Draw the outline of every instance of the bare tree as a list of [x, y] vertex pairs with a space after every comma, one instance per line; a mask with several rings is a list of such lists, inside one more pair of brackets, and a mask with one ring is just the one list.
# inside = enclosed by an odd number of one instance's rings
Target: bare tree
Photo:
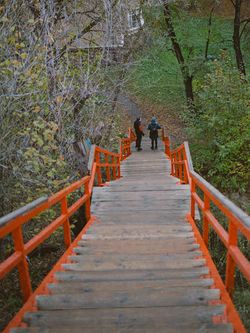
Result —
[[183, 55], [182, 49], [181, 46], [178, 41], [175, 31], [171, 13], [170, 6], [168, 1], [163, 0], [163, 8], [165, 20], [169, 38], [171, 39], [173, 50], [175, 54], [177, 60], [180, 66], [181, 72], [182, 74], [185, 91], [187, 102], [189, 106], [193, 105], [194, 100], [193, 85], [193, 75], [190, 73], [188, 65]]
[[[241, 45], [241, 38], [246, 27], [250, 22], [250, 18], [244, 19], [242, 19], [242, 8], [244, 1], [245, 0], [230, 0], [234, 7], [235, 16], [234, 17], [234, 25], [233, 42], [236, 59], [237, 66], [239, 71], [241, 75], [246, 76], [246, 70]], [[241, 31], [241, 26], [243, 23], [243, 28]]]

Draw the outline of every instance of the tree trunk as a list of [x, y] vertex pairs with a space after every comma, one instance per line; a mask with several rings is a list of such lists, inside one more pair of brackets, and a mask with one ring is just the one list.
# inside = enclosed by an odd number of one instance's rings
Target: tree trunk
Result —
[[190, 106], [194, 104], [193, 84], [193, 76], [189, 74], [189, 69], [185, 61], [180, 44], [178, 43], [172, 20], [169, 4], [165, 2], [164, 5], [164, 15], [168, 33], [169, 38], [170, 37], [175, 55], [178, 62], [180, 66], [181, 71], [185, 88], [185, 93], [187, 101], [188, 106]]
[[194, 99], [193, 88], [193, 76], [189, 76], [189, 75], [184, 78], [185, 92], [187, 100], [188, 106], [192, 106], [193, 104]]
[[241, 49], [241, 35], [240, 31], [241, 21], [241, 10], [242, 0], [235, 0], [235, 1], [234, 5], [235, 9], [234, 28], [233, 41], [236, 59], [238, 69], [240, 73], [241, 74], [245, 76], [246, 76], [246, 73], [245, 66]]
[[213, 6], [212, 10], [211, 8], [208, 24], [208, 34], [206, 43], [205, 54], [205, 59], [208, 60], [208, 54], [210, 42], [211, 32], [212, 23], [212, 19], [213, 13], [215, 9], [215, 6]]

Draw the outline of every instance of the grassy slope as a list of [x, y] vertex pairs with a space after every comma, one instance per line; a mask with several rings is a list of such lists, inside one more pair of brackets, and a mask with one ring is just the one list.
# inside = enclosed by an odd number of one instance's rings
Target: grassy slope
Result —
[[[136, 96], [143, 98], [148, 98], [151, 102], [159, 104], [169, 104], [181, 107], [184, 101], [184, 96], [182, 80], [179, 66], [174, 55], [168, 50], [164, 37], [155, 42], [146, 50], [145, 55], [138, 59], [131, 75], [130, 88]], [[204, 74], [201, 66], [204, 60], [205, 48], [208, 31], [208, 18], [184, 16], [180, 20], [176, 20], [176, 31], [181, 45], [187, 59], [190, 47], [193, 51], [192, 55], [196, 60], [191, 69], [196, 77]], [[213, 20], [211, 39], [208, 55], [214, 57], [219, 57], [223, 49], [230, 56], [233, 62], [235, 62], [234, 52], [232, 42], [232, 38], [233, 28], [231, 19], [216, 17]], [[250, 48], [245, 37], [243, 45], [243, 50], [246, 63], [249, 73], [250, 71]]]

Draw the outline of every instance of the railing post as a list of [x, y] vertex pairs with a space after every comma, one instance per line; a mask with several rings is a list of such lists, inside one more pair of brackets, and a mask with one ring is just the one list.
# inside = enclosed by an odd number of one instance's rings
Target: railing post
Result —
[[123, 142], [121, 138], [120, 140], [120, 156], [121, 162], [123, 159]]
[[184, 162], [183, 169], [184, 167], [183, 171], [184, 169], [184, 183], [187, 184], [188, 184], [188, 173], [185, 161]]
[[196, 186], [193, 178], [192, 177], [191, 175], [191, 185], [190, 183], [191, 191], [191, 195], [190, 210], [191, 216], [194, 221], [195, 219], [195, 201], [193, 195], [194, 193], [195, 195], [195, 188]]
[[117, 161], [118, 168], [117, 166], [118, 172], [118, 173], [117, 177], [120, 178], [121, 178], [121, 172], [120, 163], [120, 159], [117, 155], [117, 159], [116, 157]]
[[24, 302], [25, 301], [27, 301], [29, 297], [30, 297], [32, 293], [32, 289], [29, 272], [29, 269], [26, 257], [24, 251], [24, 245], [22, 231], [21, 226], [20, 226], [12, 232], [12, 235], [14, 243], [14, 247], [16, 252], [20, 252], [22, 256], [22, 260], [21, 261], [18, 265], [19, 276], [20, 284], [23, 295]]
[[101, 168], [98, 164], [100, 164], [100, 152], [96, 152], [96, 156], [97, 170], [97, 175], [98, 185], [102, 184], [102, 181]]
[[71, 232], [69, 220], [68, 215], [68, 210], [67, 197], [64, 197], [61, 202], [61, 208], [62, 214], [67, 216], [67, 217], [63, 225], [64, 231], [64, 240], [66, 248], [68, 248], [70, 246], [71, 242]]
[[207, 218], [206, 217], [206, 212], [210, 210], [210, 201], [209, 197], [205, 194], [204, 195], [204, 203], [203, 220], [203, 239], [207, 247], [208, 247], [209, 241], [209, 222]]
[[229, 239], [227, 251], [227, 256], [226, 273], [226, 277], [225, 284], [226, 288], [230, 295], [232, 295], [234, 290], [235, 280], [235, 271], [236, 265], [234, 261], [234, 260], [230, 254], [229, 250], [230, 246], [237, 246], [238, 241], [237, 228], [234, 223], [231, 220], [229, 223], [228, 235], [229, 233]]
[[117, 176], [116, 178], [116, 170], [115, 161], [115, 157], [113, 154], [112, 158], [112, 162], [113, 166], [112, 166], [113, 180], [116, 180]]
[[170, 155], [171, 165], [171, 175], [174, 176], [175, 175], [174, 172], [174, 154], [171, 153]]
[[171, 153], [170, 150], [170, 142], [169, 137], [167, 137], [165, 142], [166, 152], [166, 153], [169, 158]]
[[91, 203], [90, 199], [91, 195], [89, 188], [90, 177], [87, 182], [84, 185], [84, 194], [88, 196], [88, 198], [86, 202], [85, 203], [85, 211], [86, 219], [88, 222], [91, 217]]
[[182, 181], [183, 176], [182, 175], [182, 163], [181, 165], [182, 160], [181, 155], [181, 151], [179, 151], [178, 154], [178, 162], [179, 160], [178, 169], [178, 176], [181, 181]]
[[[110, 167], [108, 166], [106, 166], [106, 174], [107, 180], [109, 183], [110, 179]], [[105, 163], [108, 164], [109, 164], [109, 155], [107, 154], [105, 154]]]

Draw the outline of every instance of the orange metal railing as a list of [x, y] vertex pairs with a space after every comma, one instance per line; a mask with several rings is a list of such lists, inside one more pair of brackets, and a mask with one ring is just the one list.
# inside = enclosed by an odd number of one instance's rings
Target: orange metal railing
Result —
[[129, 138], [122, 138], [120, 141], [120, 157], [121, 161], [125, 159], [129, 156], [131, 155], [131, 143], [136, 140], [136, 136], [132, 130], [133, 129], [129, 128], [128, 137]]
[[171, 149], [170, 138], [169, 136], [166, 136], [166, 133], [164, 128], [162, 128], [162, 140], [164, 144], [165, 148], [165, 152], [168, 157], [170, 158], [170, 153]]
[[[121, 176], [120, 167], [121, 160], [123, 160], [131, 154], [130, 146], [134, 139], [133, 132], [129, 128], [129, 137], [125, 139], [121, 139], [121, 149], [120, 153], [113, 153], [99, 147], [93, 145], [91, 149], [89, 161], [89, 175], [72, 184], [49, 198], [41, 198], [26, 206], [0, 219], [0, 239], [11, 234], [14, 244], [14, 253], [11, 255], [0, 264], [0, 279], [2, 279], [15, 268], [17, 267], [19, 272], [19, 279], [24, 301], [27, 301], [33, 293], [32, 289], [27, 257], [30, 253], [52, 235], [58, 228], [63, 227], [64, 233], [64, 240], [66, 248], [69, 248], [71, 244], [71, 232], [69, 218], [84, 205], [85, 209], [86, 220], [89, 221], [91, 217], [90, 207], [92, 190], [95, 182], [100, 186], [105, 182], [118, 179]], [[22, 230], [22, 226], [43, 212], [53, 207], [58, 204], [61, 208], [60, 215], [39, 233], [26, 243], [24, 242]], [[67, 196], [82, 188], [82, 196], [69, 207]]]
[[[2, 219], [0, 226], [0, 238], [3, 238], [10, 234], [12, 235], [14, 246], [14, 253], [0, 264], [0, 279], [2, 279], [17, 266], [19, 272], [20, 286], [23, 294], [24, 302], [32, 295], [32, 290], [27, 257], [30, 253], [47, 239], [60, 227], [63, 226], [64, 234], [64, 242], [67, 249], [71, 243], [71, 235], [69, 219], [83, 204], [85, 206], [86, 217], [88, 221], [90, 217], [90, 196], [89, 185], [90, 177], [87, 176], [76, 182], [35, 206], [23, 214], [17, 214], [16, 218], [11, 218]], [[54, 220], [38, 234], [26, 243], [24, 241], [22, 231], [22, 226], [41, 213], [53, 207], [60, 202], [61, 210], [60, 216]], [[69, 207], [68, 205], [67, 196], [72, 193], [81, 188], [83, 188], [83, 193], [82, 197]]]
[[[235, 332], [246, 332], [246, 331], [235, 309], [229, 296], [233, 293], [235, 286], [235, 276], [236, 266], [241, 272], [246, 279], [250, 284], [250, 262], [242, 252], [238, 246], [239, 241], [239, 237], [245, 237], [249, 242], [250, 238], [250, 217], [216, 189], [197, 173], [193, 169], [192, 161], [188, 143], [184, 142], [181, 146], [174, 150], [170, 150], [169, 155], [171, 162], [171, 174], [179, 179], [181, 183], [190, 185], [191, 197], [190, 211], [186, 217], [193, 227], [198, 240], [200, 239], [201, 246], [207, 255], [206, 258], [214, 275], [215, 284], [221, 291], [222, 298], [228, 305], [228, 314], [234, 324]], [[225, 279], [225, 284], [221, 279], [207, 249], [209, 244], [209, 237], [210, 227], [214, 230], [226, 248], [227, 254], [226, 270]], [[228, 224], [227, 231], [215, 216], [212, 209], [212, 205], [216, 206], [223, 215], [227, 218]], [[197, 204], [202, 214], [203, 219], [202, 232], [201, 236], [199, 232], [195, 220], [195, 205]]]

